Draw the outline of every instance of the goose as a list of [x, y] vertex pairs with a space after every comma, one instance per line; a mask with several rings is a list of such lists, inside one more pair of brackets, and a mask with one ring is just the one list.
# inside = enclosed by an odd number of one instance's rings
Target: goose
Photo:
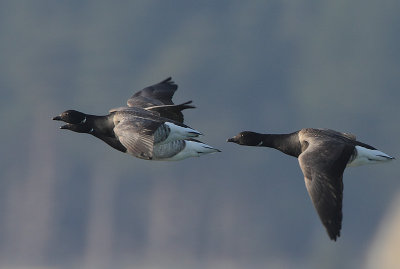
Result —
[[122, 107], [111, 109], [108, 115], [100, 116], [87, 114], [76, 110], [68, 110], [53, 118], [53, 120], [60, 121], [67, 123], [59, 128], [79, 133], [86, 133], [95, 136], [117, 150], [145, 160], [154, 160], [175, 161], [184, 159], [190, 157], [195, 157], [210, 153], [220, 152], [221, 151], [204, 143], [195, 138], [203, 134], [183, 123], [184, 118], [181, 110], [195, 108], [190, 101], [177, 105], [172, 102], [172, 98], [178, 86], [173, 82], [171, 78], [167, 78], [159, 83], [145, 88], [133, 95], [127, 102], [128, 107]]
[[309, 195], [322, 223], [325, 227], [330, 239], [335, 241], [340, 235], [342, 223], [343, 176], [343, 173], [346, 167], [357, 166], [368, 164], [377, 164], [393, 160], [394, 158], [384, 153], [369, 145], [356, 140], [356, 138], [353, 134], [340, 132], [328, 129], [305, 128], [298, 131], [287, 134], [264, 134], [248, 131], [244, 131], [233, 137], [228, 139], [227, 142], [232, 142], [240, 145], [266, 147], [274, 148], [288, 155], [298, 158], [299, 164], [304, 176], [305, 184]]

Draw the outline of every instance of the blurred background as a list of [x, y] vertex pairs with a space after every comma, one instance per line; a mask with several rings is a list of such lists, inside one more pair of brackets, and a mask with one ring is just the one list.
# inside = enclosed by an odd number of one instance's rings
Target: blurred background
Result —
[[[309, 199], [297, 160], [272, 149], [244, 147], [226, 143], [226, 139], [243, 130], [276, 133], [292, 132], [305, 127], [328, 128], [356, 134], [358, 139], [396, 157], [400, 157], [399, 93], [400, 77], [400, 2], [395, 0], [371, 1], [173, 1], [148, 0], [124, 1], [53, 1], [1, 0], [0, 5], [0, 118], [4, 125], [1, 129], [0, 182], [0, 268], [125, 268], [162, 269], [210, 268], [217, 269], [256, 268], [400, 268], [400, 168], [398, 160], [382, 165], [346, 169], [344, 177], [344, 200], [342, 236], [335, 243], [329, 239]], [[185, 111], [185, 123], [205, 134], [203, 141], [220, 149], [222, 153], [174, 162], [149, 162], [122, 154], [94, 137], [57, 129], [61, 124], [50, 119], [65, 110], [74, 109], [103, 116], [111, 108], [123, 105], [134, 92], [165, 79], [171, 75], [179, 87], [174, 98], [175, 103], [193, 100], [198, 109]]]

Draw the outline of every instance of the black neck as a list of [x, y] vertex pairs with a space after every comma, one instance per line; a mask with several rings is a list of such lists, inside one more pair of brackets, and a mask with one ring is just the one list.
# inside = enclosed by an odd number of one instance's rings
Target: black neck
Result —
[[126, 152], [126, 148], [120, 143], [113, 130], [114, 128], [114, 123], [112, 117], [109, 115], [103, 116], [91, 115], [85, 114], [86, 118], [85, 122], [83, 123], [85, 127], [85, 131], [84, 132], [92, 135], [102, 140], [109, 145], [118, 150], [122, 152]]
[[260, 146], [274, 148], [286, 154], [297, 158], [301, 153], [301, 145], [298, 137], [297, 132], [296, 133], [284, 134], [262, 134], [260, 135], [261, 139], [261, 144], [258, 145]]
[[109, 117], [109, 115], [104, 116], [90, 115], [86, 114], [86, 124], [94, 129], [95, 132], [105, 133], [109, 132], [114, 128], [114, 124], [111, 117]]

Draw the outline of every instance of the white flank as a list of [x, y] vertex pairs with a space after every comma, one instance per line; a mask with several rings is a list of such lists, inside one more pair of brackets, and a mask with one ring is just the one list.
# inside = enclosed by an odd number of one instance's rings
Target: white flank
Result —
[[186, 139], [195, 138], [203, 134], [198, 131], [192, 128], [179, 126], [169, 122], [165, 122], [165, 125], [169, 126], [170, 132], [166, 140], [162, 141], [162, 144], [177, 140], [182, 140]]
[[192, 141], [185, 141], [185, 146], [182, 151], [181, 151], [177, 154], [171, 157], [166, 159], [162, 159], [162, 160], [171, 161], [176, 161], [191, 157], [198, 157], [202, 155], [212, 153], [219, 152], [219, 150], [212, 147], [206, 144], [200, 142]]
[[375, 164], [389, 161], [394, 159], [394, 158], [378, 150], [373, 150], [365, 148], [361, 146], [356, 146], [357, 155], [355, 159], [351, 162], [346, 165], [350, 167], [353, 166], [358, 166], [368, 164]]

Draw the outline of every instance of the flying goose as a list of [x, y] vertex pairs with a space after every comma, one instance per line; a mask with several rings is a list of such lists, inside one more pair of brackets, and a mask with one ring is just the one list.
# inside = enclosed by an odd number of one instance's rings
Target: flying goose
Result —
[[193, 157], [220, 151], [195, 139], [202, 133], [188, 126], [183, 123], [184, 119], [182, 110], [195, 107], [190, 105], [191, 101], [176, 105], [172, 101], [173, 95], [178, 86], [172, 82], [171, 77], [157, 84], [147, 87], [136, 93], [127, 101], [128, 107], [121, 107], [110, 110], [108, 115], [103, 116], [91, 115], [74, 110], [68, 110], [53, 118], [53, 119], [67, 123], [59, 128], [69, 130], [80, 133], [88, 133], [102, 140], [112, 147], [122, 152], [127, 153], [139, 158], [149, 160], [181, 160], [189, 157]]
[[335, 241], [340, 234], [342, 220], [343, 174], [345, 168], [349, 166], [357, 166], [367, 164], [383, 163], [395, 159], [386, 154], [367, 144], [357, 141], [355, 136], [351, 134], [339, 132], [328, 129], [321, 129], [305, 128], [293, 133], [285, 134], [263, 134], [247, 131], [242, 132], [226, 141], [231, 142], [241, 145], [269, 147], [274, 148], [288, 155], [298, 158], [299, 164], [304, 176], [306, 187], [313, 204], [330, 238]]

